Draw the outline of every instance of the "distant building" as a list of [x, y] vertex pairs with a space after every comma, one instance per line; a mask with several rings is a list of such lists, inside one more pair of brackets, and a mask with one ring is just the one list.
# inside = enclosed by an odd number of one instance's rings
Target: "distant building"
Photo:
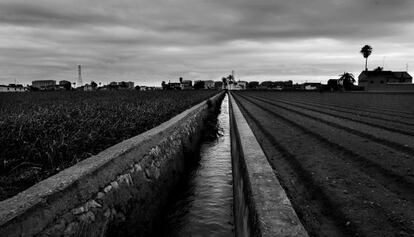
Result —
[[237, 84], [241, 89], [242, 90], [246, 90], [247, 88], [248, 82], [246, 81], [238, 81]]
[[395, 92], [403, 92], [407, 91], [411, 92], [414, 91], [414, 84], [412, 84], [412, 76], [407, 73], [409, 72], [378, 71], [363, 71], [358, 77], [358, 86], [363, 86], [365, 91], [376, 91], [380, 92], [384, 91]]
[[168, 84], [168, 88], [171, 90], [181, 90], [181, 83], [177, 82], [169, 82]]
[[184, 90], [191, 90], [193, 89], [192, 82], [191, 80], [181, 80], [180, 85], [181, 89]]
[[8, 86], [4, 85], [0, 85], [0, 92], [24, 92], [27, 90], [22, 86], [24, 85], [18, 84], [9, 84]]
[[215, 85], [215, 82], [212, 80], [207, 80], [205, 81], [204, 82], [204, 89], [214, 89]]
[[122, 82], [118, 82], [117, 85], [118, 85], [120, 89], [134, 89], [134, 82], [128, 81], [130, 82], [120, 81]]
[[223, 89], [234, 90], [245, 90], [247, 87], [248, 83], [245, 81], [236, 81], [233, 74], [226, 77], [224, 77], [223, 80]]
[[83, 91], [93, 91], [94, 90], [93, 86], [89, 84], [85, 84], [83, 87]]
[[140, 91], [150, 91], [163, 90], [163, 89], [162, 87], [146, 86], [140, 86]]
[[290, 79], [289, 81], [264, 81], [261, 83], [259, 88], [262, 89], [267, 89], [282, 90], [289, 89], [293, 87], [293, 83]]
[[274, 88], [278, 90], [286, 90], [284, 89], [292, 88], [293, 85], [293, 81], [291, 80], [287, 81], [275, 81], [274, 84]]
[[319, 90], [320, 86], [321, 88], [321, 83], [304, 83], [302, 87], [303, 90]]
[[34, 87], [40, 90], [54, 90], [56, 86], [56, 81], [54, 80], [34, 80], [36, 81], [32, 81], [32, 87]]

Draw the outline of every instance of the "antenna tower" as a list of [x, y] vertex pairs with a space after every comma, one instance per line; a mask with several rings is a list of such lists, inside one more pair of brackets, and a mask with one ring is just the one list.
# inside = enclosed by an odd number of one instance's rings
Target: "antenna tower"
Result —
[[81, 71], [81, 65], [78, 65], [78, 82], [79, 86], [82, 86], [83, 85]]

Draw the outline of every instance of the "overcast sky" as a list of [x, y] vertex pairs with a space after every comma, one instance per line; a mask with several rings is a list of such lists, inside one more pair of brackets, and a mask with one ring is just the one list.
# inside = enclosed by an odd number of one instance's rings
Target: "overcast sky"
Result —
[[0, 0], [0, 84], [19, 82], [27, 84], [34, 80], [45, 79], [77, 81], [77, 64], [83, 65], [83, 83], [129, 80], [141, 85], [160, 85], [161, 81], [176, 80], [181, 76], [193, 80], [217, 80], [235, 70], [237, 78], [243, 80], [285, 80], [323, 82], [330, 78], [335, 78], [346, 70], [357, 76], [364, 67], [364, 59], [359, 51], [364, 44], [373, 46], [373, 52], [368, 61], [370, 69], [383, 65], [390, 70], [405, 70], [408, 63], [408, 71], [414, 70], [414, 0], [408, 0], [120, 0], [34, 0]]

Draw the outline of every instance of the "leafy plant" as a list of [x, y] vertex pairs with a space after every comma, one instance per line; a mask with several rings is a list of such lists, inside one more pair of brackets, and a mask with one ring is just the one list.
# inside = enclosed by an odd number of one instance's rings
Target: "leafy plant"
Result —
[[0, 200], [7, 198], [43, 179], [56, 173], [119, 142], [139, 134], [160, 124], [177, 114], [210, 97], [217, 92], [211, 91], [164, 91], [144, 92], [132, 91], [102, 91], [89, 93], [79, 92], [12, 93], [0, 93]]

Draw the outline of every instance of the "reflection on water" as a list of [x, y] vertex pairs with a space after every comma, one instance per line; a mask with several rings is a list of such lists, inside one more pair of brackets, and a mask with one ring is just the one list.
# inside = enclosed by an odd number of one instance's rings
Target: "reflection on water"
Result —
[[212, 139], [210, 138], [202, 144], [200, 154], [200, 160], [198, 165], [190, 174], [185, 183], [183, 188], [177, 196], [177, 201], [173, 204], [165, 217], [166, 221], [165, 226], [159, 227], [165, 229], [162, 231], [164, 236], [233, 236], [233, 200], [232, 177], [230, 146], [229, 123], [228, 100], [227, 95], [222, 102], [220, 115], [218, 117], [216, 136]]

